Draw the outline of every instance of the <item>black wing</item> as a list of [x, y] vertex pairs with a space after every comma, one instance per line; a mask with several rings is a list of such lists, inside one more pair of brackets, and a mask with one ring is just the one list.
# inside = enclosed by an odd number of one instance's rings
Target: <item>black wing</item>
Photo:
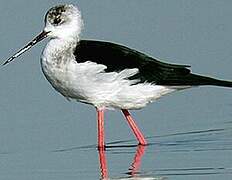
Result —
[[128, 48], [124, 46], [108, 42], [88, 40], [81, 40], [78, 44], [74, 53], [76, 57], [76, 61], [79, 63], [89, 61], [95, 62], [99, 64], [102, 64], [107, 66], [106, 72], [119, 71], [126, 69], [135, 68], [139, 68], [139, 73], [129, 78], [130, 79], [138, 79], [142, 82], [147, 82], [154, 83], [160, 85], [182, 86], [185, 85], [207, 85], [205, 84], [214, 85], [221, 85], [215, 83], [219, 81], [212, 78], [191, 74], [190, 70], [186, 68], [191, 66], [184, 65], [179, 65], [164, 63], [135, 50]]

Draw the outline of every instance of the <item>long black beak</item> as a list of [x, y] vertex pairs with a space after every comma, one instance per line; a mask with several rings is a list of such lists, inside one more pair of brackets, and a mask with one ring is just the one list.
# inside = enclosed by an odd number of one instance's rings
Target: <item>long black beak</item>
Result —
[[21, 49], [16, 53], [5, 61], [2, 65], [3, 66], [9, 63], [14, 60], [14, 59], [18, 57], [22, 54], [28, 50], [37, 43], [39, 42], [45, 38], [46, 38], [49, 32], [43, 31], [38, 35], [24, 47]]

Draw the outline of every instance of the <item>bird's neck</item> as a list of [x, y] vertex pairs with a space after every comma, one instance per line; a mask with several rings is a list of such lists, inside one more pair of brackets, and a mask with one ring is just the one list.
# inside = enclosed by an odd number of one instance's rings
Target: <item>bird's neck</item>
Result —
[[67, 51], [67, 49], [71, 49], [75, 48], [78, 42], [79, 42], [79, 38], [67, 38], [63, 39], [59, 38], [54, 38], [50, 40], [47, 45], [46, 49], [54, 53], [57, 53], [62, 51], [63, 52]]
[[54, 48], [59, 48], [57, 49], [62, 48], [60, 49], [70, 48], [72, 46], [76, 46], [76, 45], [79, 41], [79, 37], [68, 37], [64, 38], [54, 38], [50, 39], [50, 42], [49, 40], [48, 45], [53, 47]]
[[44, 50], [42, 56], [42, 60], [49, 64], [56, 64], [55, 62], [60, 63], [61, 60], [65, 60], [66, 61], [72, 57], [75, 50], [76, 46], [79, 41], [79, 39], [77, 38], [67, 38], [63, 39], [59, 38], [53, 38], [52, 40], [51, 38]]

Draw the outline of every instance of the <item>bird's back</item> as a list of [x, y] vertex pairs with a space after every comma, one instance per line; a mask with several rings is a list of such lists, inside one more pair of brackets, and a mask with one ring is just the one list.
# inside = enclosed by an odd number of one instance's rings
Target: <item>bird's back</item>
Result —
[[190, 70], [188, 65], [180, 65], [165, 63], [158, 60], [138, 51], [129, 48], [121, 45], [109, 42], [89, 40], [81, 40], [77, 46], [75, 52], [76, 57], [76, 61], [80, 63], [82, 62], [91, 61], [99, 64], [103, 64], [107, 67], [104, 72], [118, 72], [125, 69], [136, 68], [140, 71], [135, 75], [128, 78], [132, 80], [135, 79], [139, 80], [138, 83], [142, 83], [147, 82], [159, 85], [172, 86], [190, 86], [207, 85], [211, 85], [226, 86], [231, 87], [232, 83], [227, 81], [223, 81], [208, 77], [192, 74]]

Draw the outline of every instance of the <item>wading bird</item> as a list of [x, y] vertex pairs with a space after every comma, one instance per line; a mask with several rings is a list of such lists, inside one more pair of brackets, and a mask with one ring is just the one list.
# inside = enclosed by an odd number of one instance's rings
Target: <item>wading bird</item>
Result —
[[45, 14], [45, 26], [42, 32], [25, 46], [3, 63], [5, 65], [12, 61], [40, 41], [48, 37], [50, 39], [42, 53], [41, 60], [42, 71], [47, 79], [56, 90], [68, 99], [74, 99], [78, 101], [92, 105], [96, 108], [97, 112], [98, 126], [98, 148], [105, 148], [104, 135], [104, 110], [109, 109], [119, 109], [123, 112], [140, 145], [147, 145], [147, 142], [131, 116], [128, 110], [142, 108], [164, 95], [175, 91], [203, 85], [211, 85], [228, 87], [232, 87], [232, 82], [212, 78], [191, 73], [189, 66], [164, 63], [145, 54], [121, 45], [109, 42], [90, 40], [81, 40], [80, 35], [83, 25], [81, 14], [77, 7], [73, 5], [66, 4], [53, 7]]

